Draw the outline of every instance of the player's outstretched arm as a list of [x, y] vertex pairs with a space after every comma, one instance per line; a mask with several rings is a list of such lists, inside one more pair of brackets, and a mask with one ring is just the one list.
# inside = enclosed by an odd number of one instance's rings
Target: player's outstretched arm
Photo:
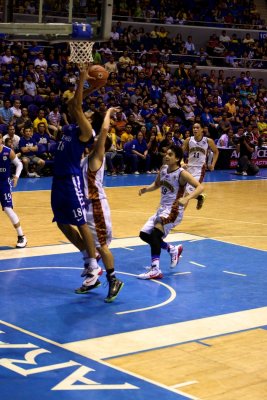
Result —
[[182, 197], [178, 200], [180, 205], [186, 206], [191, 199], [196, 198], [203, 192], [204, 188], [204, 186], [191, 175], [188, 171], [185, 170], [181, 172], [180, 178], [180, 182], [184, 187], [187, 183], [189, 184], [195, 188], [195, 190], [186, 196]]
[[12, 179], [13, 183], [13, 187], [16, 187], [17, 185], [17, 183], [23, 168], [23, 164], [22, 163], [18, 158], [14, 151], [12, 149], [10, 153], [10, 158], [11, 162], [15, 165], [16, 169], [15, 174], [14, 174]]
[[140, 196], [148, 192], [151, 192], [158, 189], [160, 186], [160, 179], [159, 175], [158, 175], [154, 182], [148, 186], [145, 187], [140, 189], [138, 193], [139, 193], [139, 197]]
[[213, 153], [213, 158], [212, 163], [209, 167], [209, 168], [212, 172], [214, 169], [219, 156], [219, 151], [213, 139], [208, 138], [208, 144]]
[[83, 89], [85, 81], [89, 78], [88, 71], [88, 67], [82, 66], [80, 69], [80, 74], [78, 84], [75, 93], [74, 97], [68, 103], [68, 110], [71, 115], [76, 121], [81, 131], [80, 140], [84, 142], [88, 141], [92, 135], [92, 127], [90, 121], [86, 117], [84, 113], [82, 108], [83, 94]]
[[100, 133], [97, 140], [95, 147], [95, 153], [102, 162], [105, 152], [105, 144], [107, 136], [109, 131], [111, 118], [116, 112], [120, 112], [122, 110], [118, 107], [112, 107], [107, 110], [104, 120], [103, 121], [103, 122]]

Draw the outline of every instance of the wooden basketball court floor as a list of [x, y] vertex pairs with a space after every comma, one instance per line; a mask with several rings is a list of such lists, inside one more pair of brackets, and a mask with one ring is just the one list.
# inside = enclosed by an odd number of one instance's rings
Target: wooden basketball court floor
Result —
[[105, 305], [104, 298], [108, 289], [103, 274], [101, 287], [84, 296], [75, 295], [73, 289], [81, 284], [81, 256], [51, 222], [50, 197], [51, 178], [21, 179], [17, 190], [13, 193], [14, 205], [28, 239], [28, 246], [24, 249], [14, 249], [16, 235], [5, 215], [0, 218], [0, 274], [1, 286], [0, 303], [1, 307], [0, 328], [0, 400], [30, 400], [37, 395], [41, 399], [75, 399], [135, 400], [156, 397], [163, 399], [261, 400], [267, 398], [267, 297], [266, 293], [267, 273], [267, 170], [262, 169], [257, 177], [239, 177], [228, 171], [215, 171], [206, 175], [205, 191], [208, 197], [202, 210], [196, 211], [194, 200], [187, 208], [183, 222], [168, 237], [169, 241], [184, 244], [183, 256], [177, 268], [170, 270], [168, 254], [163, 252], [161, 262], [164, 278], [160, 281], [142, 281], [135, 278], [150, 261], [150, 248], [138, 239], [139, 229], [159, 204], [159, 191], [138, 197], [138, 188], [154, 179], [152, 175], [117, 177], [107, 177], [105, 182], [112, 213], [114, 239], [111, 247], [115, 257], [117, 275], [124, 281], [125, 286], [114, 303]]

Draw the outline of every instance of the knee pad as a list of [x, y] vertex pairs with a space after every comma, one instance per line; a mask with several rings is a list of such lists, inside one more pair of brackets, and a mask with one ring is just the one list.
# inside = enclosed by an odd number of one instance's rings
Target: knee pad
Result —
[[150, 244], [151, 240], [151, 235], [145, 232], [141, 231], [140, 231], [139, 235], [140, 239], [149, 244]]
[[164, 233], [159, 230], [160, 229], [154, 228], [151, 233], [151, 243], [150, 241], [151, 249], [153, 254], [159, 255], [161, 251], [161, 242], [163, 234]]

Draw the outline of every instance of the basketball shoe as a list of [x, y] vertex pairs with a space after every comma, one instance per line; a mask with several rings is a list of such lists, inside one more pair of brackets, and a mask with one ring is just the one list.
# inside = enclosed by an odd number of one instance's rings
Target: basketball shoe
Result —
[[85, 279], [83, 283], [83, 285], [88, 286], [94, 285], [97, 280], [99, 276], [101, 276], [103, 272], [101, 267], [99, 266], [96, 267], [98, 268], [93, 269], [89, 267], [84, 269], [81, 275], [83, 277], [85, 277]]
[[163, 277], [163, 275], [160, 269], [151, 267], [147, 272], [143, 273], [138, 275], [138, 279], [148, 280], [149, 279], [162, 279]]
[[112, 277], [108, 279], [109, 287], [108, 295], [107, 296], [105, 299], [105, 301], [106, 303], [110, 303], [114, 301], [122, 288], [124, 285], [124, 283], [116, 278], [117, 277]]
[[175, 268], [179, 262], [179, 259], [183, 251], [183, 246], [181, 245], [177, 245], [179, 246], [173, 246], [173, 247], [170, 251], [171, 262], [170, 266], [171, 268]]
[[206, 195], [204, 194], [200, 194], [197, 198], [197, 204], [196, 209], [200, 210], [203, 206], [204, 202], [206, 198]]
[[101, 286], [101, 282], [97, 279], [97, 280], [94, 285], [87, 286], [83, 284], [80, 288], [75, 289], [75, 293], [78, 294], [85, 294], [92, 290], [93, 289], [97, 288], [97, 287]]
[[27, 243], [27, 238], [24, 236], [18, 236], [17, 245], [16, 243], [16, 248], [22, 248], [26, 247]]

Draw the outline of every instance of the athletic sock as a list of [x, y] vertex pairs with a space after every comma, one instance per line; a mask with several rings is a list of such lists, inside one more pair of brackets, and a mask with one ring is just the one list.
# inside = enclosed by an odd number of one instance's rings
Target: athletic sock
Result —
[[25, 236], [23, 235], [23, 231], [21, 227], [21, 226], [17, 228], [16, 227], [17, 235], [20, 236]]

